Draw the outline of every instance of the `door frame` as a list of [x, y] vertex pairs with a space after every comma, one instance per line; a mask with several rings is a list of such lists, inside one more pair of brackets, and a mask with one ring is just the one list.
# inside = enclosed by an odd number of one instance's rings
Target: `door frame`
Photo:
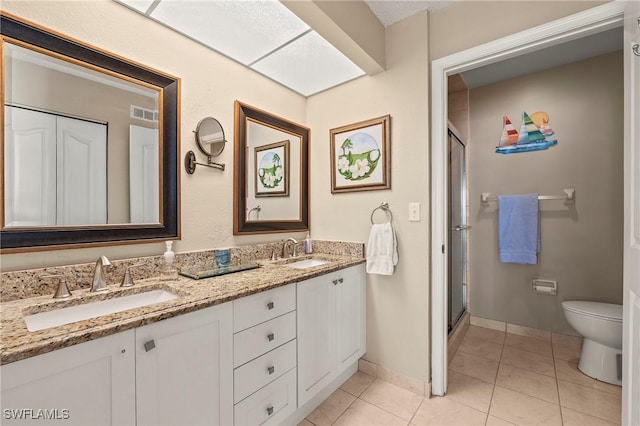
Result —
[[[448, 299], [447, 288], [448, 257], [446, 253], [448, 208], [447, 203], [448, 173], [447, 126], [447, 77], [451, 75], [490, 64], [614, 28], [623, 26], [625, 5], [624, 1], [615, 1], [477, 46], [431, 61], [431, 207], [431, 394], [443, 396], [447, 388], [447, 303]], [[632, 142], [631, 138], [625, 135], [625, 152], [629, 152]], [[629, 184], [629, 176], [625, 176], [625, 186]]]

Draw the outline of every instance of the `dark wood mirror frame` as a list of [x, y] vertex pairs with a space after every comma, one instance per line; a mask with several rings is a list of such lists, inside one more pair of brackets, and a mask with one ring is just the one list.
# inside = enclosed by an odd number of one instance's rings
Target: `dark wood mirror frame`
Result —
[[[159, 224], [134, 224], [87, 226], [72, 226], [61, 228], [19, 229], [3, 229], [0, 233], [0, 251], [4, 253], [58, 249], [69, 249], [95, 245], [100, 246], [120, 244], [143, 243], [152, 240], [165, 240], [180, 238], [180, 211], [178, 155], [180, 147], [179, 139], [180, 107], [180, 79], [146, 67], [113, 54], [72, 39], [9, 14], [3, 11], [0, 15], [0, 33], [2, 37], [15, 40], [97, 67], [158, 87], [160, 91], [162, 124], [161, 131], [161, 204]], [[4, 162], [4, 131], [3, 129], [0, 159]], [[4, 211], [4, 193], [1, 207]], [[4, 68], [2, 81], [4, 85]]]
[[[309, 145], [310, 129], [301, 125], [273, 115], [267, 112], [237, 101], [234, 106], [235, 111], [234, 118], [234, 202], [234, 235], [245, 234], [276, 233], [302, 231], [309, 230], [309, 176], [308, 172], [309, 160]], [[300, 199], [300, 221], [285, 220], [281, 221], [246, 221], [247, 201], [247, 149], [246, 151], [247, 123], [248, 118], [270, 127], [300, 136], [301, 143], [300, 186], [301, 190]]]

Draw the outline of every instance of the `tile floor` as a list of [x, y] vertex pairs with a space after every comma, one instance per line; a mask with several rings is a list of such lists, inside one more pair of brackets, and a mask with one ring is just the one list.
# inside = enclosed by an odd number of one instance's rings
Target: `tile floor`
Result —
[[446, 397], [423, 398], [411, 392], [375, 378], [359, 371], [355, 374], [301, 422], [299, 426], [348, 425], [475, 425], [608, 425], [621, 423], [621, 388], [591, 379], [577, 370], [581, 339], [571, 336], [553, 334], [551, 341], [502, 332], [471, 325], [449, 366], [449, 387]]

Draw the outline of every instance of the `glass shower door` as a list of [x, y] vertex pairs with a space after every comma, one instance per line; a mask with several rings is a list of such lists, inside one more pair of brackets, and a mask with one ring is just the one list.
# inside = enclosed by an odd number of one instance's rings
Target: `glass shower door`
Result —
[[449, 332], [453, 329], [460, 318], [465, 312], [467, 303], [466, 291], [467, 248], [467, 224], [466, 220], [467, 214], [466, 171], [465, 143], [449, 129], [449, 245], [449, 272], [448, 276], [449, 304]]

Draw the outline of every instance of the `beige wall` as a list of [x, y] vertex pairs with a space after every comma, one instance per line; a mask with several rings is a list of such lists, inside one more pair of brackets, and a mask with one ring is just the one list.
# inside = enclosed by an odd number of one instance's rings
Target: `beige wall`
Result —
[[[561, 303], [565, 300], [589, 300], [622, 304], [623, 188], [623, 75], [622, 51], [584, 61], [470, 90], [471, 127], [469, 170], [470, 207], [470, 311], [473, 315], [558, 332], [572, 332], [563, 315]], [[532, 193], [560, 195], [563, 188], [574, 188], [576, 192], [576, 206], [565, 206], [562, 201], [541, 201], [541, 249], [536, 266], [502, 263], [498, 262], [497, 224], [497, 202], [483, 208], [480, 204], [480, 193], [507, 194]], [[548, 112], [558, 145], [546, 151], [507, 155], [495, 154], [494, 150], [501, 134], [503, 113], [509, 116], [518, 130], [521, 122], [522, 109], [530, 113], [540, 110]], [[531, 281], [533, 277], [558, 280], [558, 296], [551, 296], [531, 293]]]
[[[174, 250], [179, 252], [278, 240], [282, 239], [284, 234], [238, 237], [233, 237], [233, 104], [236, 99], [299, 123], [306, 123], [305, 98], [262, 76], [110, 0], [101, 0], [92, 2], [72, 1], [3, 1], [3, 10], [148, 66], [182, 78], [181, 115], [181, 148], [179, 158], [179, 168], [181, 175], [182, 239], [174, 244]], [[93, 261], [102, 254], [112, 259], [160, 254], [164, 251], [164, 243], [155, 243], [2, 255], [1, 263], [3, 271]], [[187, 175], [182, 164], [186, 152], [193, 149], [201, 163], [204, 159], [196, 148], [193, 132], [198, 122], [205, 116], [213, 116], [221, 122], [229, 144], [217, 161], [227, 164], [227, 168], [224, 172], [199, 166], [194, 175]], [[305, 233], [297, 233], [294, 237], [304, 238]]]
[[[359, 241], [367, 241], [370, 225], [370, 212], [385, 201], [390, 205], [398, 238], [400, 261], [392, 277], [369, 275], [367, 287], [367, 348], [366, 359], [401, 373], [425, 380], [429, 377], [429, 213], [428, 80], [427, 13], [422, 13], [386, 28], [387, 71], [371, 77], [365, 77], [309, 98], [307, 105], [307, 120], [313, 136], [311, 146], [311, 196], [312, 208], [311, 225], [313, 238]], [[331, 194], [329, 150], [329, 129], [379, 116], [391, 114], [391, 155], [392, 163], [391, 190]], [[420, 202], [422, 209], [422, 221], [408, 222], [408, 202]]]

